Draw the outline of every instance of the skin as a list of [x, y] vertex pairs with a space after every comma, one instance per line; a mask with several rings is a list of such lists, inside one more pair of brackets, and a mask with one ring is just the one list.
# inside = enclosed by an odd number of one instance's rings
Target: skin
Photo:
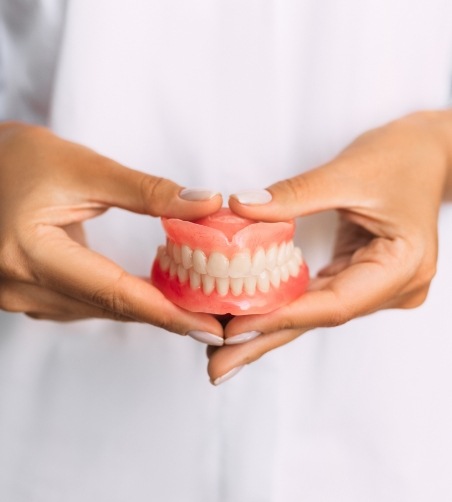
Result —
[[437, 225], [439, 208], [443, 200], [451, 200], [452, 188], [452, 111], [416, 113], [364, 134], [358, 138], [332, 161], [309, 172], [277, 183], [268, 188], [273, 201], [262, 205], [244, 205], [232, 196], [229, 202], [231, 209], [241, 216], [267, 221], [284, 220], [328, 210], [338, 210], [340, 219], [332, 262], [312, 280], [310, 291], [292, 303], [270, 314], [245, 316], [232, 319], [225, 328], [225, 338], [251, 331], [258, 331], [263, 334], [244, 344], [208, 349], [209, 362], [208, 371], [212, 381], [226, 374], [234, 368], [256, 361], [266, 353], [290, 342], [312, 328], [338, 326], [354, 318], [387, 308], [415, 308], [423, 303], [436, 270], [437, 252]]
[[0, 309], [11, 312], [23, 312], [32, 318], [68, 321], [89, 318], [105, 318], [123, 321], [136, 321], [152, 324], [182, 335], [191, 330], [201, 330], [223, 336], [222, 325], [210, 315], [190, 313], [175, 306], [145, 279], [130, 275], [116, 264], [87, 247], [83, 231], [83, 221], [100, 215], [113, 206], [146, 215], [196, 219], [217, 211], [222, 204], [221, 195], [199, 202], [186, 201], [179, 197], [180, 186], [168, 180], [147, 175], [127, 168], [82, 146], [62, 140], [46, 129], [17, 123], [5, 123], [0, 126]]
[[337, 326], [357, 317], [386, 308], [414, 308], [425, 300], [436, 266], [438, 212], [443, 199], [452, 199], [452, 111], [417, 113], [363, 134], [332, 161], [307, 173], [271, 186], [272, 201], [266, 204], [250, 206], [239, 203], [233, 196], [230, 200], [230, 208], [240, 216], [266, 221], [280, 221], [328, 210], [338, 210], [341, 220], [332, 261], [311, 283], [310, 291], [294, 302], [270, 314], [235, 317], [224, 327], [210, 315], [189, 313], [173, 305], [145, 280], [130, 275], [114, 263], [89, 249], [84, 238], [82, 221], [99, 215], [114, 206], [145, 215], [196, 219], [217, 211], [222, 202], [220, 195], [203, 202], [187, 202], [178, 197], [181, 187], [170, 181], [134, 171], [79, 145], [62, 140], [46, 129], [14, 123], [0, 125], [0, 310], [23, 312], [34, 318], [64, 321], [96, 317], [150, 323], [182, 335], [193, 329], [204, 331], [226, 338], [251, 331], [259, 331], [263, 334], [245, 343], [208, 349], [208, 374], [213, 381], [239, 366], [253, 362], [268, 352], [293, 340], [308, 330], [321, 326]]

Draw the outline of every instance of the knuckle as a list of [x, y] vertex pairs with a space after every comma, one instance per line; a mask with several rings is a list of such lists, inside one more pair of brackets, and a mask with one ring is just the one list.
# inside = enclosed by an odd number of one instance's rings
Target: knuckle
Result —
[[335, 309], [330, 312], [326, 321], [326, 327], [336, 327], [341, 326], [345, 324], [353, 318], [353, 315], [350, 308], [343, 304], [338, 304]]
[[90, 300], [94, 304], [100, 308], [109, 312], [111, 316], [118, 316], [118, 318], [123, 317], [128, 315], [130, 311], [129, 305], [124, 296], [122, 285], [125, 276], [125, 272], [121, 272], [119, 276], [114, 283], [92, 292]]
[[164, 195], [164, 191], [165, 187], [168, 182], [165, 178], [143, 175], [140, 186], [141, 199], [142, 199], [143, 212], [151, 214], [153, 216], [158, 216], [162, 214], [166, 206], [166, 198]]

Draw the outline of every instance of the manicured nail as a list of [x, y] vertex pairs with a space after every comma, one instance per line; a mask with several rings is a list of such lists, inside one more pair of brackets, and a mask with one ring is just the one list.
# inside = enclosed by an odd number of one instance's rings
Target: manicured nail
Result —
[[180, 191], [179, 196], [181, 198], [188, 201], [204, 201], [209, 200], [219, 194], [219, 192], [210, 190], [205, 188], [185, 188]]
[[257, 331], [249, 331], [251, 332], [247, 332], [236, 335], [225, 339], [225, 344], [228, 345], [240, 344], [251, 340], [261, 335], [261, 332]]
[[217, 386], [225, 382], [230, 379], [238, 373], [244, 366], [244, 365], [236, 367], [235, 367], [225, 374], [224, 375], [217, 378], [213, 381], [213, 385]]
[[272, 200], [272, 196], [270, 192], [266, 190], [254, 190], [252, 191], [241, 191], [231, 195], [231, 197], [235, 198], [239, 203], [246, 205], [259, 205], [268, 203]]
[[194, 330], [187, 332], [187, 335], [199, 342], [209, 344], [207, 345], [222, 346], [224, 343], [224, 339], [221, 337], [207, 332]]

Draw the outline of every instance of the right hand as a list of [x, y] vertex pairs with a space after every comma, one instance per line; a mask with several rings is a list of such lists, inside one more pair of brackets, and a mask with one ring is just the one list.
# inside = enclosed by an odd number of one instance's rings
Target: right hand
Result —
[[139, 321], [162, 327], [169, 331], [182, 334], [195, 330], [209, 333], [222, 337], [224, 333], [219, 322], [211, 315], [190, 313], [175, 306], [146, 280], [131, 275], [107, 258], [86, 247], [82, 225], [83, 221], [99, 215], [114, 206], [142, 214], [190, 219], [200, 218], [218, 210], [222, 202], [219, 193], [203, 201], [190, 201], [180, 198], [181, 187], [168, 180], [151, 176], [125, 167], [82, 146], [63, 140], [44, 128], [17, 123], [5, 123], [0, 126], [0, 309], [12, 312], [23, 312], [34, 318], [63, 321], [90, 318], [108, 318], [124, 321]]

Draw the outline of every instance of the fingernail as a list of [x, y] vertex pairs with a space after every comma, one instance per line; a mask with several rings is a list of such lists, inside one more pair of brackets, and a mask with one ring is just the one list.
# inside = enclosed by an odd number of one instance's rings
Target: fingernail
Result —
[[179, 196], [181, 198], [188, 201], [204, 201], [209, 200], [219, 194], [219, 192], [210, 190], [205, 188], [185, 188], [180, 191]]
[[217, 386], [225, 382], [233, 377], [242, 369], [243, 369], [244, 365], [236, 367], [235, 367], [225, 374], [224, 375], [217, 378], [213, 381], [213, 385]]
[[225, 339], [225, 344], [228, 345], [240, 344], [251, 340], [261, 335], [261, 332], [257, 331], [249, 331], [251, 332], [247, 332], [236, 335]]
[[251, 191], [241, 191], [231, 195], [231, 197], [235, 198], [239, 203], [247, 205], [259, 205], [268, 203], [272, 200], [272, 196], [270, 192], [266, 190], [253, 190]]
[[199, 342], [209, 344], [207, 345], [222, 346], [224, 343], [224, 339], [221, 337], [207, 332], [194, 330], [187, 332], [187, 335], [193, 339]]

